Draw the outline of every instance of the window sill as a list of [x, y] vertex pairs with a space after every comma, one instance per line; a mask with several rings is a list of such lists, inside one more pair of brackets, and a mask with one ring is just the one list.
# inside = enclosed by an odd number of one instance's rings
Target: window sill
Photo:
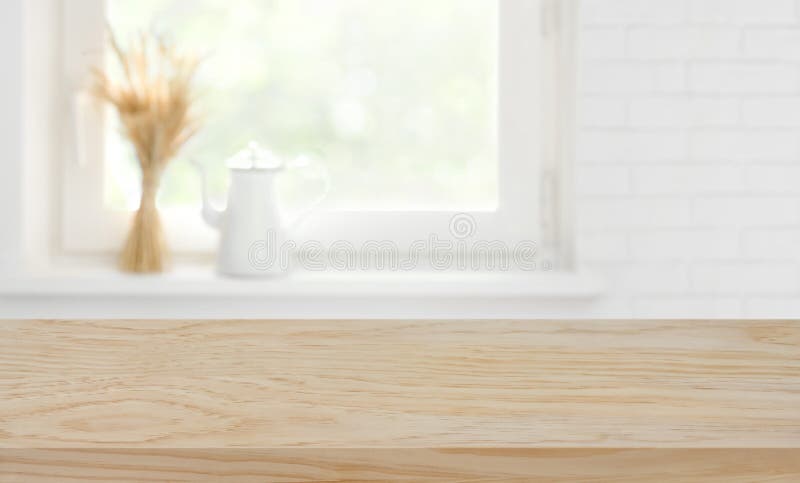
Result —
[[128, 275], [109, 269], [97, 269], [79, 272], [56, 272], [0, 280], [0, 294], [15, 296], [150, 296], [159, 297], [195, 295], [199, 296], [238, 297], [265, 296], [269, 297], [382, 296], [437, 297], [468, 296], [509, 298], [522, 297], [591, 297], [600, 294], [600, 285], [594, 277], [584, 273], [564, 273], [556, 272], [540, 274], [482, 273], [461, 274], [457, 273], [323, 273], [305, 272], [274, 278], [235, 279], [218, 276], [208, 269], [197, 267], [186, 267], [161, 275], [149, 276]]
[[522, 274], [500, 273], [319, 273], [301, 272], [278, 278], [258, 279], [231, 279], [218, 276], [207, 266], [181, 268], [162, 276], [135, 276], [123, 274], [108, 268], [83, 269], [79, 271], [55, 270], [0, 280], [0, 317], [168, 318], [174, 317], [219, 318], [431, 318], [537, 317], [521, 307], [536, 307], [547, 301], [589, 301], [602, 293], [601, 284], [591, 274], [557, 272]]

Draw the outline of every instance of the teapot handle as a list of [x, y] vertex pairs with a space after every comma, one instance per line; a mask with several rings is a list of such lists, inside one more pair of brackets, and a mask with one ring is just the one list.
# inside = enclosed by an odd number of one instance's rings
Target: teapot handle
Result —
[[329, 195], [331, 189], [330, 174], [326, 166], [322, 163], [312, 161], [310, 157], [301, 156], [286, 165], [289, 170], [304, 170], [314, 165], [321, 169], [322, 175], [320, 178], [323, 182], [323, 188], [317, 198], [303, 211], [298, 215], [296, 215], [293, 221], [289, 225], [289, 229], [294, 230], [299, 226], [312, 214], [313, 214]]

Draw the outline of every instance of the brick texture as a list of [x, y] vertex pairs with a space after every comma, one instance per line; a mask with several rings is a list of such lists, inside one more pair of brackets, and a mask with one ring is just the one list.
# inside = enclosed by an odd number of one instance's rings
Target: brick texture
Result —
[[582, 92], [580, 134], [576, 174], [580, 260], [605, 280], [606, 291], [594, 304], [566, 311], [569, 315], [658, 317], [797, 317], [800, 309], [800, 0], [583, 0], [582, 16], [581, 80]]

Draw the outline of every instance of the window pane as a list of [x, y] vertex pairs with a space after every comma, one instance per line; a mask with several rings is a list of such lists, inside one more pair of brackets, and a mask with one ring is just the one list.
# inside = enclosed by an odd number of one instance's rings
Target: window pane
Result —
[[[166, 34], [180, 46], [208, 55], [197, 80], [201, 91], [200, 108], [207, 120], [204, 129], [171, 166], [164, 179], [161, 202], [165, 206], [196, 204], [199, 198], [198, 181], [186, 159], [195, 158], [210, 166], [212, 190], [220, 197], [226, 189], [227, 173], [223, 162], [254, 139], [287, 158], [308, 154], [324, 163], [330, 172], [332, 189], [327, 205], [333, 208], [376, 209], [492, 209], [497, 203], [497, 165], [495, 139], [497, 28], [498, 0], [136, 0], [108, 0], [110, 24], [122, 41], [128, 42], [138, 30], [149, 29]], [[108, 143], [108, 203], [117, 208], [136, 207], [138, 191], [137, 170], [127, 145], [115, 134]], [[286, 194], [301, 198], [315, 190], [314, 183], [289, 175], [283, 187]]]

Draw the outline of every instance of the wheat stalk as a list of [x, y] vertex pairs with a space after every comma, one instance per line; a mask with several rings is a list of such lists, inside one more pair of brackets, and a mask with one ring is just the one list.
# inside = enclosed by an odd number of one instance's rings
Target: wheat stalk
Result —
[[167, 165], [199, 128], [199, 120], [191, 113], [195, 99], [192, 84], [198, 65], [197, 58], [180, 54], [176, 49], [159, 37], [142, 33], [127, 51], [122, 48], [109, 28], [110, 44], [123, 73], [120, 80], [112, 79], [103, 69], [95, 69], [93, 91], [95, 96], [113, 106], [119, 115], [124, 136], [132, 143], [140, 165], [142, 176], [142, 198], [126, 242], [120, 255], [119, 265], [122, 270], [137, 273], [151, 273], [164, 271], [168, 254], [156, 205], [156, 198], [161, 177]]

